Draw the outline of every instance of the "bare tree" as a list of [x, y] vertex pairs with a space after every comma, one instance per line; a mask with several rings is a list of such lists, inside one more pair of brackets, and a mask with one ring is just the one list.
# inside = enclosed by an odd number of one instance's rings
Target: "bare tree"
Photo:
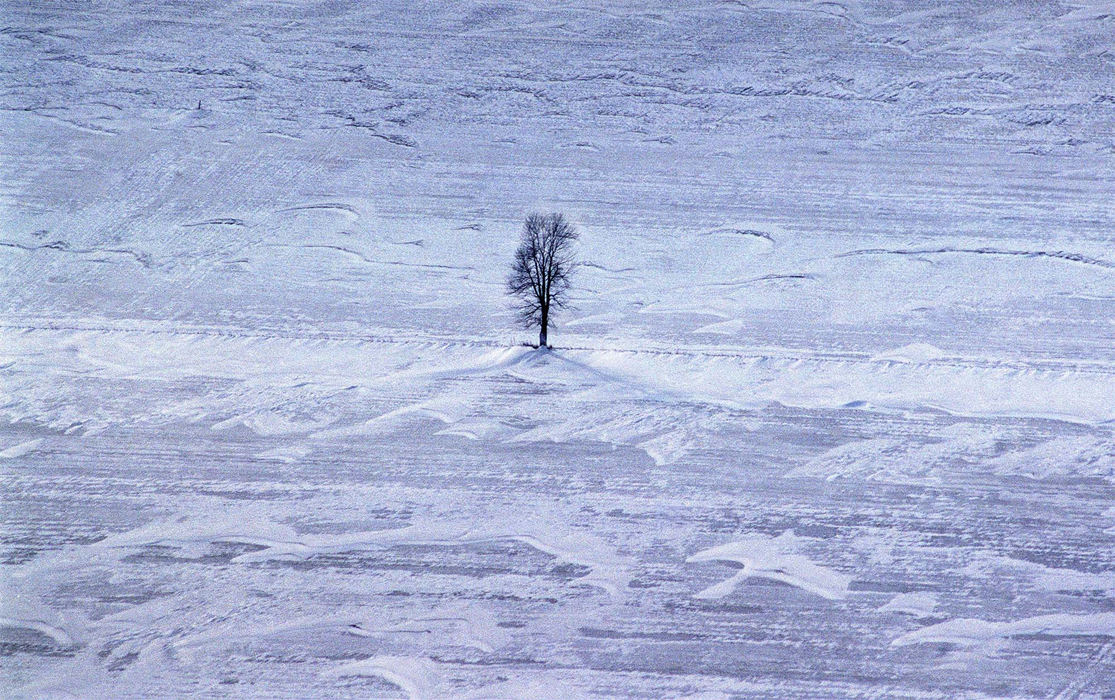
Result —
[[508, 293], [516, 298], [515, 307], [519, 321], [527, 328], [539, 326], [539, 347], [547, 347], [547, 333], [552, 311], [567, 307], [570, 276], [576, 264], [572, 252], [572, 244], [580, 236], [571, 223], [560, 213], [543, 214], [533, 213], [526, 218], [507, 287]]

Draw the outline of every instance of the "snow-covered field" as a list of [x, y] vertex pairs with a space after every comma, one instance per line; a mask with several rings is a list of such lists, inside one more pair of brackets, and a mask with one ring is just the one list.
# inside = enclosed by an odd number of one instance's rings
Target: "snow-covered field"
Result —
[[[1115, 5], [1105, 0], [906, 2], [339, 2], [7, 2], [0, 4], [0, 688], [4, 697], [371, 696], [425, 698], [698, 697], [1115, 697]], [[502, 289], [524, 214], [564, 211], [582, 230], [575, 310], [558, 319], [551, 353], [523, 347]]]

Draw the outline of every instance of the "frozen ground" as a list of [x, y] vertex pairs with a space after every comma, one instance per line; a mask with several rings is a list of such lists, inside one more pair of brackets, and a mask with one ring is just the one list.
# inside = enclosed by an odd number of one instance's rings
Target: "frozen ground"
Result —
[[[0, 6], [0, 388], [0, 693], [6, 696], [769, 697], [1115, 697], [1115, 7], [1109, 2], [969, 2], [396, 3], [3, 2]], [[552, 335], [560, 347], [546, 354], [520, 347], [501, 288], [522, 216], [534, 208], [565, 211], [583, 230], [577, 305]]]

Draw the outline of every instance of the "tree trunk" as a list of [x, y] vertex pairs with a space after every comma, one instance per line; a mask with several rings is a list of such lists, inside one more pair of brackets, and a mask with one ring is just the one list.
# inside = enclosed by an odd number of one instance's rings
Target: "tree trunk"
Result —
[[543, 348], [548, 347], [547, 340], [549, 304], [544, 302], [541, 309], [540, 321], [539, 348]]

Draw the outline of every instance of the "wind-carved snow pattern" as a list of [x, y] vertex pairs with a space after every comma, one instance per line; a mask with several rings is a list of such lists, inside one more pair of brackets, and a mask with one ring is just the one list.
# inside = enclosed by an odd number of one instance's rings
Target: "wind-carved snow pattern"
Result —
[[817, 564], [804, 555], [793, 552], [802, 546], [804, 539], [796, 537], [792, 532], [785, 532], [777, 537], [755, 536], [703, 550], [689, 557], [687, 563], [712, 562], [732, 562], [742, 565], [741, 569], [727, 580], [700, 591], [694, 597], [708, 599], [721, 598], [730, 594], [741, 584], [749, 578], [763, 578], [784, 583], [821, 597], [834, 600], [846, 597], [852, 577]]
[[850, 442], [828, 450], [787, 473], [786, 477], [818, 477], [830, 480], [855, 477], [881, 481], [918, 479], [938, 482], [959, 457], [978, 464], [989, 473], [1007, 476], [1024, 476], [1036, 479], [1064, 477], [1097, 477], [1111, 480], [1115, 475], [1115, 439], [1108, 437], [1058, 437], [1042, 441], [1031, 447], [1004, 447], [1011, 436], [977, 424], [959, 424], [935, 434], [936, 441], [922, 445], [912, 441], [881, 438]]
[[878, 609], [879, 612], [892, 612], [919, 618], [931, 617], [938, 605], [938, 596], [929, 592], [915, 592], [899, 594]]
[[263, 521], [244, 522], [238, 519], [181, 518], [158, 523], [107, 538], [93, 546], [100, 549], [117, 549], [164, 545], [181, 548], [188, 557], [193, 549], [195, 557], [208, 545], [219, 543], [250, 545], [254, 550], [231, 558], [231, 563], [249, 564], [278, 560], [302, 560], [317, 556], [399, 545], [415, 545], [431, 547], [456, 547], [503, 542], [519, 542], [563, 562], [587, 568], [588, 572], [572, 579], [571, 583], [593, 586], [613, 596], [623, 595], [630, 579], [630, 563], [592, 534], [566, 531], [558, 522], [536, 521], [476, 523], [423, 522], [393, 529], [320, 535], [298, 534], [289, 526]]
[[0, 459], [13, 459], [21, 457], [37, 450], [44, 440], [41, 438], [37, 438], [0, 450]]
[[956, 619], [925, 627], [898, 637], [892, 642], [892, 646], [902, 646], [927, 643], [947, 643], [970, 647], [987, 644], [997, 640], [1030, 635], [1069, 636], [1097, 636], [1115, 638], [1115, 612], [1079, 615], [1067, 614], [1054, 614], [1038, 616], [1003, 622], [993, 622], [976, 619]]
[[[1115, 263], [1113, 19], [1109, 1], [668, 2], [196, 3], [6, 3], [0, 35], [0, 573], [0, 695], [7, 697], [361, 696], [492, 697], [1115, 697], [1115, 642], [1110, 635], [1115, 559]], [[572, 307], [554, 318], [553, 351], [527, 349], [506, 305], [505, 280], [518, 228], [529, 211], [562, 211], [581, 231]]]
[[[142, 377], [157, 381], [180, 380], [199, 375], [246, 383], [257, 400], [243, 401], [248, 394], [216, 390], [205, 400], [145, 405], [147, 419], [217, 416], [216, 431], [242, 424], [262, 436], [306, 435], [310, 438], [273, 456], [312, 452], [314, 443], [347, 435], [385, 435], [415, 421], [432, 419], [444, 424], [441, 434], [509, 442], [589, 440], [640, 447], [658, 464], [677, 463], [705, 440], [701, 437], [730, 425], [749, 425], [739, 415], [774, 402], [799, 407], [948, 411], [972, 416], [1030, 415], [1071, 418], [1088, 424], [1109, 420], [1115, 407], [1107, 398], [1115, 391], [1115, 376], [1097, 375], [1087, 369], [1017, 368], [955, 358], [927, 359], [926, 350], [909, 348], [872, 359], [804, 356], [772, 351], [728, 352], [712, 349], [566, 349], [540, 357], [525, 348], [491, 349], [471, 344], [392, 340], [390, 352], [373, 354], [356, 344], [322, 341], [283, 347], [274, 339], [199, 333], [139, 331], [126, 343], [100, 334], [0, 330], [11, 347], [38, 353], [42, 363], [68, 371], [52, 380], [63, 383], [71, 370], [106, 377]], [[344, 421], [322, 409], [290, 411], [291, 397], [383, 389], [407, 384], [423, 398], [358, 422]], [[12, 417], [47, 408], [52, 426], [65, 427], [81, 423], [86, 431], [133, 419], [126, 408], [114, 415], [107, 406], [94, 419], [49, 399], [57, 387], [41, 381], [25, 387], [4, 410]], [[491, 396], [509, 381], [552, 393], [544, 411], [531, 394], [524, 394], [493, 416]], [[983, 430], [959, 426], [956, 444], [943, 444], [940, 455], [970, 439], [973, 450], [989, 438]], [[1107, 468], [1107, 448], [1098, 443], [1095, 456], [1081, 455], [1099, 473]], [[899, 451], [922, 450], [913, 463], [931, 459], [932, 447], [901, 444]], [[618, 396], [644, 405], [638, 413], [615, 408]], [[274, 395], [275, 406], [258, 407], [259, 396]], [[481, 379], [463, 393], [459, 383], [467, 378]], [[810, 474], [821, 465], [799, 469], [797, 474]]]
[[514, 698], [522, 700], [543, 700], [556, 697], [576, 699], [591, 697], [556, 681], [541, 682], [503, 681], [476, 690], [454, 691], [446, 677], [447, 670], [439, 663], [427, 657], [376, 656], [365, 659], [343, 664], [322, 673], [323, 678], [338, 678], [368, 676], [380, 678], [397, 687], [411, 700], [486, 700], [496, 698]]
[[870, 249], [850, 251], [841, 256], [872, 255], [887, 255], [926, 256], [952, 254], [961, 254], [999, 256], [1008, 256], [1030, 258], [1047, 258], [1111, 269], [1115, 269], [1115, 262], [1066, 251], [1026, 250], [1016, 250], [989, 248], [947, 248], [916, 250], [900, 250]]

